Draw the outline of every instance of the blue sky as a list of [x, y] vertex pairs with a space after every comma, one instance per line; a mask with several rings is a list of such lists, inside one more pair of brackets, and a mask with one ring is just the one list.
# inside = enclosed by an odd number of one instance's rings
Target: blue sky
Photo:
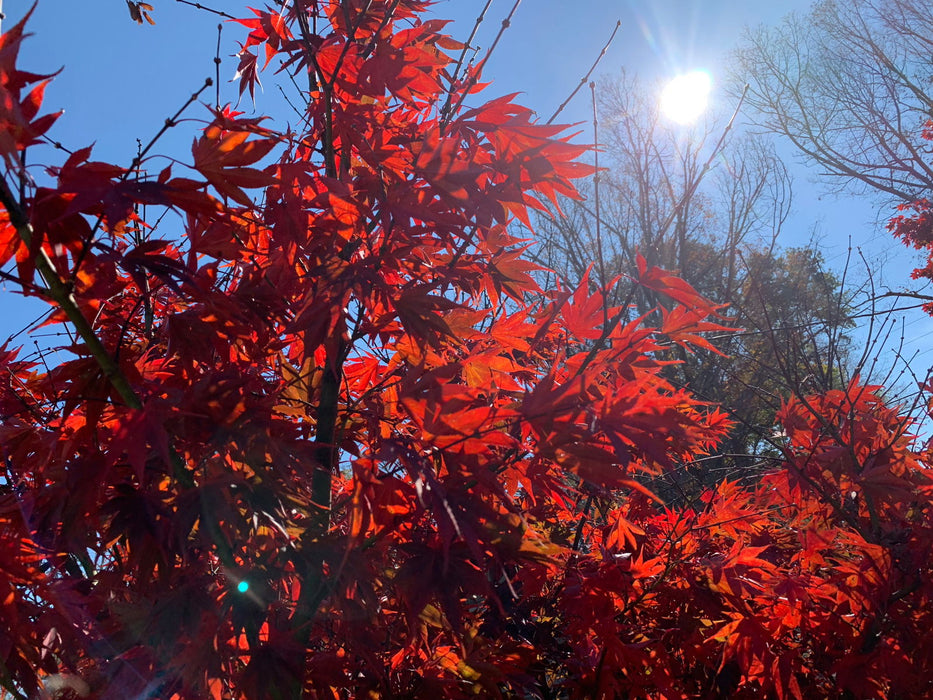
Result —
[[[35, 35], [26, 45], [22, 61], [31, 68], [50, 71], [65, 67], [48, 92], [46, 105], [68, 110], [55, 133], [64, 144], [80, 145], [96, 139], [100, 158], [131, 158], [137, 138], [147, 139], [207, 76], [213, 76], [218, 17], [179, 2], [151, 0], [157, 25], [138, 25], [131, 21], [123, 0], [84, 0], [80, 2], [40, 0], [29, 27]], [[810, 0], [759, 3], [731, 0], [524, 0], [487, 70], [494, 93], [523, 92], [523, 102], [543, 114], [550, 114], [582, 77], [608, 37], [617, 19], [622, 21], [621, 30], [598, 72], [606, 75], [624, 66], [645, 76], [659, 77], [698, 67], [715, 71], [745, 24], [772, 23], [791, 10], [806, 9]], [[449, 31], [465, 39], [486, 0], [438, 0], [434, 9], [436, 16], [455, 20]], [[237, 42], [246, 36], [241, 25], [223, 23], [221, 80], [229, 80], [235, 71]], [[489, 46], [513, 0], [495, 0], [481, 28], [477, 43]], [[258, 110], [270, 104], [279, 109], [275, 76], [264, 79], [265, 93], [256, 97]], [[17, 21], [30, 4], [24, 0], [7, 4], [7, 23]], [[184, 127], [167, 143], [186, 149], [191, 137]], [[579, 99], [567, 117], [580, 120], [586, 117], [586, 102]], [[216, 7], [235, 15], [239, 3], [217, 0]], [[221, 101], [236, 99], [233, 85], [223, 82]]]
[[[670, 76], [695, 68], [706, 68], [716, 73], [745, 25], [769, 24], [777, 21], [789, 11], [807, 9], [810, 0], [787, 0], [783, 2], [759, 3], [741, 0], [524, 0], [504, 40], [505, 44], [490, 65], [489, 74], [504, 92], [524, 91], [528, 104], [550, 114], [581, 78], [609, 36], [617, 20], [623, 22], [620, 31], [598, 70], [599, 74], [612, 74], [623, 66], [648, 78]], [[452, 17], [468, 31], [483, 5], [484, 0], [440, 0], [434, 8], [438, 15]], [[497, 0], [482, 27], [481, 38], [492, 39], [512, 0]], [[585, 100], [574, 114], [582, 118], [586, 115]]]
[[[34, 71], [65, 69], [47, 91], [46, 108], [67, 110], [50, 135], [74, 150], [96, 141], [95, 158], [129, 164], [140, 140], [146, 142], [206, 78], [213, 75], [219, 17], [173, 0], [151, 0], [157, 25], [136, 25], [130, 18], [124, 0], [40, 1], [28, 28], [34, 35], [25, 45], [20, 64]], [[770, 3], [725, 0], [524, 0], [485, 74], [493, 83], [488, 97], [522, 91], [521, 101], [546, 119], [577, 84], [602, 47], [618, 19], [623, 25], [596, 75], [611, 75], [623, 67], [648, 79], [662, 79], [693, 68], [707, 68], [714, 78], [713, 104], [732, 112], [715, 86], [730, 50], [746, 25], [773, 24], [789, 11], [806, 11], [810, 0], [784, 0]], [[906, 284], [912, 260], [872, 221], [877, 209], [864, 200], [830, 198], [807, 182], [808, 172], [795, 167], [795, 215], [787, 228], [789, 244], [805, 242], [816, 224], [824, 234], [827, 259], [841, 265], [850, 235], [856, 245], [864, 245], [873, 260], [895, 253], [898, 266], [889, 277], [892, 284]], [[228, 82], [235, 72], [237, 41], [245, 38], [245, 28], [225, 21], [221, 39], [221, 102], [236, 101], [235, 85]], [[486, 0], [437, 0], [434, 15], [455, 20], [448, 31], [464, 40]], [[0, 341], [26, 324], [43, 305], [26, 305], [0, 291]], [[169, 132], [155, 151], [187, 158], [197, 123], [183, 123]], [[265, 75], [263, 94], [257, 94], [257, 112], [273, 111], [283, 124], [290, 116], [278, 94], [277, 76]], [[490, 45], [513, 0], [495, 0], [476, 41], [483, 47]], [[567, 121], [589, 120], [588, 91], [583, 90], [562, 118]], [[24, 0], [6, 2], [7, 24], [17, 21], [30, 4]], [[48, 148], [30, 153], [31, 162], [59, 162], [59, 154]], [[215, 0], [214, 6], [235, 15], [242, 5], [226, 0]], [[206, 112], [197, 105], [186, 114], [193, 119], [203, 118]], [[925, 335], [930, 324], [921, 319], [911, 322]], [[213, 89], [204, 97], [213, 102]]]

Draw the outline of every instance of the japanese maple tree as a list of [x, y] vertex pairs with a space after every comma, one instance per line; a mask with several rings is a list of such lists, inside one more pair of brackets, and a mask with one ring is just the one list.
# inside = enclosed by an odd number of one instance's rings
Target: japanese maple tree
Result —
[[306, 0], [252, 13], [240, 56], [240, 92], [250, 92], [273, 58], [306, 81], [306, 111], [300, 128], [283, 133], [229, 108], [210, 110], [185, 166], [144, 156], [126, 167], [93, 161], [91, 148], [75, 151], [40, 182], [22, 164], [21, 151], [38, 146], [58, 115], [41, 114], [45, 77], [18, 67], [26, 20], [0, 38], [0, 205], [0, 263], [22, 291], [49, 302], [48, 324], [66, 324], [74, 338], [49, 370], [3, 346], [0, 392], [0, 681], [12, 697], [52, 694], [105, 698], [765, 697], [919, 697], [929, 688], [930, 488], [923, 456], [911, 451], [907, 420], [882, 404], [876, 388], [859, 386], [787, 405], [785, 458], [762, 483], [748, 489], [727, 481], [699, 502], [666, 509], [643, 484], [710, 453], [730, 425], [724, 415], [661, 377], [666, 345], [711, 347], [702, 332], [723, 329], [718, 310], [676, 276], [642, 262], [630, 276], [669, 301], [661, 328], [648, 327], [587, 280], [574, 290], [542, 290], [510, 224], [574, 191], [573, 179], [591, 173], [562, 127], [540, 124], [511, 98], [481, 99], [482, 61], [471, 66], [423, 0]]

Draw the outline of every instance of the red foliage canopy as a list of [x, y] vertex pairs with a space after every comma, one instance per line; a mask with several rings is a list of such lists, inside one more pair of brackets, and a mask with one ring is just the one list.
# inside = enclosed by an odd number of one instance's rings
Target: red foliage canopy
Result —
[[574, 160], [584, 150], [507, 97], [467, 108], [480, 78], [476, 67], [457, 75], [442, 22], [419, 20], [427, 1], [293, 2], [284, 10], [254, 12], [240, 57], [241, 91], [252, 91], [262, 65], [277, 57], [308, 76], [307, 113], [301, 133], [278, 133], [229, 109], [217, 110], [194, 143], [189, 173], [168, 166], [153, 180], [78, 151], [52, 172], [55, 182], [13, 194], [21, 150], [38, 142], [56, 116], [39, 116], [44, 78], [17, 68], [22, 23], [0, 39], [0, 148], [7, 170], [0, 184], [0, 265], [14, 265], [22, 291], [43, 297], [76, 335], [48, 372], [2, 347], [0, 397], [0, 681], [12, 696], [60, 692], [99, 698], [815, 697], [923, 697], [931, 691], [931, 485], [922, 455], [911, 452], [906, 420], [883, 405], [876, 388], [857, 385], [785, 406], [786, 445], [771, 474], [751, 488], [726, 481], [699, 501], [664, 507], [644, 484], [710, 453], [730, 423], [722, 413], [662, 378], [666, 345], [708, 345], [701, 332], [719, 329], [715, 307], [670, 273], [642, 265], [632, 279], [676, 301], [658, 330], [605, 303], [604, 290], [542, 291], [510, 225], [559, 195], [576, 196], [571, 180], [591, 171]]

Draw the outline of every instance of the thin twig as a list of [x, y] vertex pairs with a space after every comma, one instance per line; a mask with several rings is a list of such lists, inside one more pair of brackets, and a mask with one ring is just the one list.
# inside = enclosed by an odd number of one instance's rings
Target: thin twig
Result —
[[502, 22], [497, 36], [484, 57], [480, 62], [467, 84], [461, 91], [456, 103], [442, 118], [440, 128], [442, 133], [445, 130], [453, 115], [458, 112], [463, 102], [470, 90], [477, 81], [480, 74], [497, 47], [506, 30], [511, 26], [511, 22], [514, 15], [521, 3], [521, 0], [515, 0], [515, 1], [508, 15]]
[[214, 60], [215, 66], [215, 106], [219, 111], [220, 107], [220, 68], [221, 64], [220, 51], [221, 45], [222, 23], [218, 23], [217, 28], [217, 42]]
[[58, 150], [62, 150], [71, 155], [75, 152], [74, 151], [66, 147], [58, 141], [51, 139], [46, 136], [42, 136], [41, 139]]
[[700, 171], [688, 187], [661, 226], [658, 232], [659, 235], [664, 235], [681, 209], [693, 196], [704, 177], [711, 167], [713, 162], [720, 153], [724, 145], [726, 139], [743, 104], [750, 85], [746, 84], [734, 112], [728, 122], [715, 146]]
[[450, 80], [450, 88], [447, 94], [444, 106], [442, 108], [441, 113], [442, 117], [446, 117], [450, 110], [455, 87], [467, 53], [470, 49], [480, 26], [484, 20], [487, 12], [492, 4], [493, 0], [488, 0], [475, 22], [472, 30], [460, 53], [457, 64]]
[[[372, 0], [366, 0], [366, 4], [361, 9], [358, 14], [357, 21], [350, 26], [346, 41], [335, 64], [330, 78], [328, 82], [327, 87], [332, 90], [351, 46], [356, 40], [356, 35], [366, 18], [372, 4]], [[390, 19], [391, 15], [387, 13], [383, 20]], [[394, 8], [389, 12], [394, 12]]]
[[599, 139], [598, 130], [598, 119], [596, 99], [595, 82], [589, 82], [592, 100], [593, 129], [594, 177], [593, 181], [594, 191], [595, 225], [595, 237], [597, 249], [597, 263], [600, 279], [600, 290], [603, 295], [603, 321], [605, 327], [609, 319], [608, 294], [608, 282], [606, 274], [601, 232], [600, 195]]
[[550, 125], [559, 114], [563, 111], [576, 95], [581, 88], [590, 80], [590, 77], [600, 62], [607, 52], [621, 26], [621, 20], [618, 20], [608, 40], [602, 49], [600, 53], [585, 75], [583, 76], [578, 84], [571, 93], [551, 116], [547, 121], [546, 124]]
[[394, 18], [397, 8], [401, 0], [393, 0], [392, 6], [387, 9], [381, 21], [379, 26], [374, 33], [369, 43], [361, 53], [361, 56], [365, 59], [369, 57], [376, 46], [378, 38], [381, 36], [383, 31]]
[[125, 172], [121, 179], [125, 180], [133, 170], [137, 168], [148, 153], [165, 133], [169, 129], [177, 125], [178, 121], [183, 113], [197, 100], [204, 91], [213, 84], [213, 79], [208, 76], [202, 86], [194, 93], [187, 100], [172, 117], [166, 119], [163, 125], [156, 134], [139, 153], [131, 164], [129, 169]]
[[[127, 170], [125, 170], [119, 181], [124, 182], [141, 164], [145, 157], [163, 135], [171, 128], [177, 125], [179, 119], [184, 111], [200, 97], [201, 93], [213, 84], [213, 80], [208, 76], [200, 89], [193, 93], [177, 112], [171, 117], [166, 119], [163, 125], [154, 137], [150, 140], [146, 146], [139, 151]], [[71, 276], [72, 283], [80, 270], [81, 266], [89, 251], [92, 243], [103, 220], [103, 213], [97, 219], [94, 226], [82, 242], [82, 249], [76, 257]]]
[[286, 102], [289, 106], [296, 114], [300, 119], [307, 121], [307, 116], [297, 109], [288, 96], [280, 84], [275, 85], [279, 90]]
[[189, 0], [176, 0], [176, 1], [196, 8], [208, 12], [233, 20], [237, 19], [237, 18], [224, 12], [208, 7], [204, 6], [197, 2], [193, 2]]
[[321, 149], [321, 153], [324, 159], [325, 172], [328, 177], [337, 177], [334, 159], [333, 126], [333, 98], [332, 91], [324, 80], [324, 74], [316, 57], [317, 52], [313, 40], [314, 35], [311, 30], [306, 16], [299, 11], [296, 15], [307, 55], [313, 69], [308, 71], [309, 95], [318, 89], [317, 76], [320, 76], [322, 82], [321, 89], [324, 112], [323, 135]]
[[[583, 531], [585, 525], [589, 518], [589, 512], [592, 504], [593, 498], [592, 494], [588, 494], [583, 506], [580, 517], [576, 528], [571, 550], [574, 555], [578, 552], [581, 544]], [[572, 557], [567, 561], [568, 565], [572, 562]]]

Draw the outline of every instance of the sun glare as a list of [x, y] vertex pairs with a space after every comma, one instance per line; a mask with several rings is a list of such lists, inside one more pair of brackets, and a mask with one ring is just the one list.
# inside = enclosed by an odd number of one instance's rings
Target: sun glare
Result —
[[709, 73], [701, 70], [697, 70], [673, 78], [665, 87], [661, 94], [660, 105], [661, 112], [668, 118], [678, 124], [687, 125], [696, 121], [707, 108], [709, 94], [712, 83]]

